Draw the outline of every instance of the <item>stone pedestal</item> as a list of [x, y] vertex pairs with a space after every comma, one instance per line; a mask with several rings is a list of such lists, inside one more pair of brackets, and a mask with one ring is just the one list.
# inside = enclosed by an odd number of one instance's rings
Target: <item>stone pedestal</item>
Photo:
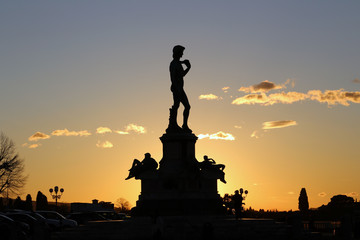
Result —
[[160, 166], [158, 170], [154, 171], [144, 172], [137, 177], [141, 182], [141, 193], [133, 211], [134, 215], [170, 215], [219, 214], [223, 213], [222, 202], [217, 190], [217, 179], [221, 178], [219, 171], [205, 170], [201, 170], [195, 156], [195, 145], [197, 138], [193, 133], [165, 133], [160, 139], [163, 145], [163, 157], [160, 162]]

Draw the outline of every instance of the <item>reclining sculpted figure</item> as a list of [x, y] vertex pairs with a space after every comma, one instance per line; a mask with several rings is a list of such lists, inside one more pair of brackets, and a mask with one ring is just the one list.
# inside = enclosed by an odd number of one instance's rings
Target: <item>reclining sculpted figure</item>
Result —
[[152, 170], [154, 171], [157, 169], [158, 165], [158, 163], [152, 158], [150, 153], [145, 153], [145, 158], [140, 162], [139, 160], [135, 159], [134, 158], [133, 163], [131, 169], [129, 169], [129, 175], [125, 180], [131, 179], [133, 177], [138, 177], [139, 175], [140, 174], [146, 171]]
[[202, 170], [206, 169], [210, 170], [214, 170], [221, 173], [221, 176], [220, 181], [223, 181], [221, 182], [226, 183], [225, 178], [224, 180], [225, 173], [222, 171], [225, 169], [225, 165], [223, 164], [216, 164], [215, 160], [211, 159], [213, 158], [208, 158], [208, 156], [206, 155], [204, 155], [204, 161], [200, 162], [199, 165]]

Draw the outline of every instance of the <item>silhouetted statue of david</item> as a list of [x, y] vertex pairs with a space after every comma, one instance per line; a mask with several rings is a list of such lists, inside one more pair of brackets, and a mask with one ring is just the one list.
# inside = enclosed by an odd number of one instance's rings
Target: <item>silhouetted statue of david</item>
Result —
[[[186, 94], [184, 90], [184, 76], [190, 71], [191, 65], [189, 60], [179, 61], [183, 54], [185, 47], [178, 45], [173, 48], [173, 59], [171, 63], [169, 68], [170, 72], [171, 84], [171, 90], [173, 94], [173, 98], [174, 102], [172, 107], [170, 110], [169, 126], [166, 132], [187, 132], [191, 133], [192, 131], [188, 126], [188, 121], [190, 109], [190, 105]], [[177, 114], [180, 103], [182, 103], [184, 107], [183, 118], [183, 124], [181, 129], [177, 123]], [[182, 64], [186, 65], [186, 69], [183, 68]]]

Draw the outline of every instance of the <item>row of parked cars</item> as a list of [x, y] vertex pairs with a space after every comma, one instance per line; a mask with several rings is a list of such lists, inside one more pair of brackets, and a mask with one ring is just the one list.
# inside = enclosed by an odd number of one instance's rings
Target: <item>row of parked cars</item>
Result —
[[54, 211], [35, 211], [35, 212], [19, 210], [12, 210], [0, 214], [0, 230], [1, 240], [29, 240], [36, 239], [43, 240], [50, 239], [52, 231], [58, 231], [67, 228], [74, 228], [81, 224], [85, 224], [90, 221], [118, 220], [127, 218], [122, 214], [118, 214], [112, 211], [87, 212], [81, 213], [72, 213], [65, 217], [59, 213]]

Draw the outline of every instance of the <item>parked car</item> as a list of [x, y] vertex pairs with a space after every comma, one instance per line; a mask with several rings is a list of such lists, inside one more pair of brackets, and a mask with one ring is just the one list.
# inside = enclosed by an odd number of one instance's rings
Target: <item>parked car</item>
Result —
[[94, 211], [98, 214], [109, 220], [122, 220], [126, 217], [124, 216], [119, 214], [121, 213], [115, 213], [117, 212], [109, 210], [107, 211]]
[[31, 239], [50, 239], [50, 230], [48, 225], [43, 220], [35, 218], [28, 214], [24, 212], [9, 212], [4, 214], [6, 215], [6, 216], [17, 222], [20, 222], [28, 225], [29, 226], [29, 230], [28, 235], [31, 236]]
[[8, 240], [26, 240], [30, 237], [29, 232], [30, 234], [30, 228], [28, 224], [20, 222], [17, 222], [10, 218], [2, 214], [0, 214], [0, 227], [1, 239]]
[[72, 228], [78, 226], [77, 222], [73, 220], [65, 218], [64, 216], [59, 213], [55, 211], [50, 211], [40, 210], [42, 211], [38, 211], [34, 212], [37, 213], [44, 217], [46, 219], [49, 226], [54, 229]]
[[85, 224], [90, 221], [101, 221], [108, 220], [99, 214], [95, 212], [75, 212], [77, 213], [72, 213], [67, 216], [67, 218], [74, 220], [80, 225], [81, 224]]
[[117, 213], [118, 217], [118, 219], [123, 220], [127, 219], [128, 218], [130, 217], [124, 213]]

